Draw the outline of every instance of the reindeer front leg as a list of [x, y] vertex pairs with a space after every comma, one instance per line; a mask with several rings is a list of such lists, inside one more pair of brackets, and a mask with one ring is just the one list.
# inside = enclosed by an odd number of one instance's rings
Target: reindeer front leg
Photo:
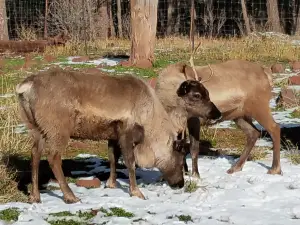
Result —
[[146, 199], [138, 187], [137, 184], [136, 180], [135, 165], [134, 146], [134, 139], [133, 135], [134, 131], [128, 130], [126, 130], [120, 137], [119, 141], [121, 149], [122, 154], [127, 168], [129, 173], [129, 178], [130, 186], [129, 190], [130, 192], [130, 196], [134, 196], [138, 197], [142, 199]]
[[119, 159], [121, 151], [120, 146], [119, 146], [117, 141], [115, 140], [108, 140], [108, 153], [110, 164], [110, 174], [109, 179], [108, 179], [106, 184], [106, 188], [116, 188], [116, 180], [117, 176], [116, 171], [116, 165]]

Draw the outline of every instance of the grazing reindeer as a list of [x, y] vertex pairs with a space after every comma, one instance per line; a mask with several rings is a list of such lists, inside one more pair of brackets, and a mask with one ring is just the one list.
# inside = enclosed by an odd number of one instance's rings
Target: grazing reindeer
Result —
[[[61, 166], [61, 153], [66, 147], [70, 138], [118, 141], [126, 165], [129, 171], [130, 195], [145, 199], [137, 185], [135, 173], [135, 164], [145, 168], [157, 167], [162, 173], [164, 178], [172, 188], [181, 188], [185, 185], [182, 170], [185, 155], [183, 151], [181, 142], [177, 142], [177, 132], [168, 115], [152, 88], [141, 79], [131, 76], [105, 76], [98, 74], [83, 74], [79, 72], [56, 69], [51, 69], [28, 77], [16, 87], [22, 117], [30, 131], [34, 142], [32, 150], [32, 187], [30, 202], [40, 202], [40, 193], [38, 189], [38, 171], [41, 154], [46, 143], [50, 148], [48, 155], [48, 161], [64, 195], [64, 200], [67, 204], [79, 201], [69, 187], [64, 176]], [[208, 106], [204, 110], [201, 106], [202, 97], [198, 93], [200, 89], [204, 89], [195, 81], [183, 81], [177, 91], [183, 104], [188, 105], [199, 112], [198, 116], [207, 116], [213, 120], [221, 114], [212, 103], [208, 102]], [[106, 186], [115, 188], [115, 164], [114, 154], [109, 153], [111, 168], [111, 174]]]
[[[233, 60], [208, 66], [194, 66], [193, 58], [194, 52], [193, 52], [190, 59], [191, 67], [183, 63], [178, 63], [172, 64], [161, 71], [158, 77], [155, 89], [158, 96], [168, 113], [172, 119], [174, 124], [180, 124], [178, 132], [184, 131], [186, 126], [188, 127], [190, 142], [190, 151], [192, 158], [192, 175], [199, 178], [198, 164], [200, 124], [212, 125], [216, 123], [206, 118], [184, 113], [187, 107], [178, 103], [178, 96], [174, 93], [182, 82], [187, 79], [203, 80], [201, 82], [208, 91], [211, 100], [222, 113], [222, 119], [218, 121], [233, 120], [240, 129], [246, 134], [247, 140], [244, 150], [237, 163], [230, 168], [227, 172], [230, 174], [242, 170], [243, 166], [261, 133], [259, 131], [252, 122], [252, 118], [256, 120], [268, 131], [272, 138], [274, 146], [272, 168], [267, 172], [270, 174], [281, 174], [280, 157], [280, 128], [273, 118], [269, 104], [272, 95], [271, 92], [273, 83], [271, 73], [258, 64], [243, 60]], [[196, 49], [200, 46], [201, 42]]]

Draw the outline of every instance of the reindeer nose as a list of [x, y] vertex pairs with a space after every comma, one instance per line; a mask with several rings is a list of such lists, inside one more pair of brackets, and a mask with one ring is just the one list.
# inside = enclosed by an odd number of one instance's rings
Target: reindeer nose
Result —
[[175, 184], [169, 186], [174, 190], [175, 190], [183, 188], [184, 184], [184, 179], [179, 182]]
[[211, 119], [216, 120], [220, 120], [222, 117], [222, 115], [218, 108], [212, 103], [212, 107], [210, 113], [210, 115]]

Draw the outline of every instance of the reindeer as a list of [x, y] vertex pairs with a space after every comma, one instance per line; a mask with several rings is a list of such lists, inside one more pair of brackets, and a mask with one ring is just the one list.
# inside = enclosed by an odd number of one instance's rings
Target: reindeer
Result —
[[[207, 89], [210, 99], [222, 113], [222, 117], [218, 122], [229, 120], [233, 120], [240, 129], [245, 133], [247, 140], [244, 150], [237, 163], [226, 172], [230, 174], [241, 171], [260, 134], [259, 130], [253, 124], [252, 119], [256, 120], [268, 131], [272, 138], [273, 142], [273, 160], [271, 169], [268, 170], [268, 174], [281, 174], [280, 157], [280, 127], [273, 119], [269, 105], [269, 102], [272, 96], [271, 92], [273, 84], [271, 72], [258, 64], [243, 60], [232, 60], [208, 66], [194, 66], [194, 55], [201, 43], [201, 41], [196, 49], [192, 52], [190, 60], [191, 67], [181, 62], [170, 65], [162, 70], [157, 79], [155, 90], [158, 96], [174, 123], [179, 125], [177, 131], [180, 133], [184, 132], [186, 127], [188, 128], [190, 141], [190, 151], [192, 159], [192, 175], [199, 178], [198, 164], [200, 125], [214, 125], [216, 122], [204, 117], [198, 117], [192, 114], [187, 114], [185, 105], [178, 104], [178, 96], [173, 93], [185, 79], [193, 79], [200, 82]], [[185, 162], [185, 168], [187, 167]]]
[[[61, 153], [66, 147], [70, 138], [76, 139], [109, 140], [110, 151], [113, 143], [118, 143], [126, 165], [129, 171], [130, 195], [145, 199], [143, 195], [136, 184], [135, 165], [146, 168], [157, 167], [162, 173], [164, 178], [172, 188], [181, 188], [185, 185], [182, 171], [185, 154], [181, 142], [177, 140], [177, 132], [169, 116], [153, 90], [146, 82], [133, 76], [106, 76], [102, 74], [86, 74], [74, 71], [70, 71], [54, 68], [28, 77], [16, 87], [20, 109], [21, 116], [33, 138], [33, 145], [31, 154], [32, 160], [32, 189], [29, 202], [40, 202], [40, 193], [38, 189], [38, 174], [39, 164], [42, 152], [46, 145], [50, 147], [47, 153], [49, 163], [64, 195], [64, 200], [67, 204], [79, 201], [67, 184], [61, 166]], [[184, 105], [188, 105], [190, 109], [198, 112], [197, 116], [204, 116], [214, 119], [220, 117], [221, 113], [212, 102], [202, 98], [200, 94], [204, 88], [199, 82], [191, 80], [182, 82], [177, 91], [179, 96], [179, 102]], [[111, 169], [110, 176], [107, 182], [107, 188], [116, 188], [116, 174], [114, 153], [109, 151]]]

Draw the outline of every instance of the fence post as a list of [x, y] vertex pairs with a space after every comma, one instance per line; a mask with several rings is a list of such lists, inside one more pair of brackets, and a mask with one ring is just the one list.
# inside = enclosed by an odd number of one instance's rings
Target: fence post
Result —
[[190, 15], [191, 18], [190, 23], [190, 33], [191, 49], [192, 53], [194, 49], [194, 36], [195, 26], [194, 22], [195, 20], [194, 18], [195, 14], [194, 16], [195, 11], [195, 7], [194, 0], [191, 0], [191, 4]]
[[45, 0], [45, 8], [44, 23], [44, 38], [46, 39], [48, 36], [47, 24], [48, 12], [48, 0]]
[[84, 31], [84, 40], [85, 48], [84, 46], [85, 50], [85, 54], [88, 55], [87, 44], [87, 37], [86, 26], [85, 11], [85, 0], [82, 0], [82, 5], [83, 15]]

